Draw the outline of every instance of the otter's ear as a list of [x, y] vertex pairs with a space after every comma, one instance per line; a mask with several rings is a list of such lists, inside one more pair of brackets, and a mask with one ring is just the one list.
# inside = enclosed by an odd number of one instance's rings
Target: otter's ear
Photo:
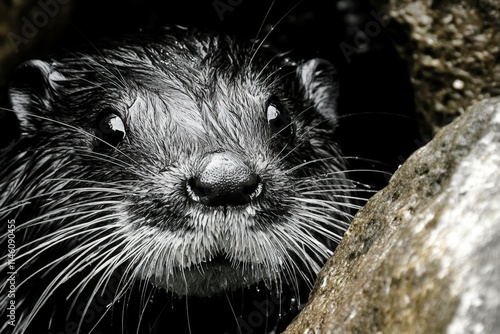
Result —
[[54, 80], [62, 77], [58, 72], [54, 71], [49, 63], [39, 60], [31, 60], [22, 64], [14, 71], [12, 80], [9, 89], [9, 96], [11, 105], [22, 131], [28, 131], [36, 128], [35, 123], [37, 123], [30, 115], [34, 114], [43, 115], [52, 107], [50, 103], [55, 92], [56, 86]]
[[308, 61], [300, 65], [297, 69], [297, 73], [301, 82], [305, 94], [305, 98], [311, 101], [318, 112], [326, 118], [327, 118], [332, 125], [336, 125], [338, 90], [338, 75], [336, 70], [331, 63], [323, 59], [316, 58]]

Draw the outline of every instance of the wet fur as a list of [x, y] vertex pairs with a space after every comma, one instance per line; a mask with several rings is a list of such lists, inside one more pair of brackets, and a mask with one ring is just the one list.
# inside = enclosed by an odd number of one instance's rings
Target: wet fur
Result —
[[[349, 183], [341, 156], [331, 138], [335, 125], [335, 104], [337, 85], [331, 65], [318, 61], [296, 63], [256, 45], [205, 32], [170, 29], [159, 35], [129, 37], [91, 50], [45, 62], [34, 62], [21, 67], [11, 89], [12, 107], [17, 116], [22, 134], [17, 144], [3, 154], [0, 175], [0, 220], [16, 220], [17, 269], [17, 333], [57, 333], [71, 322], [80, 333], [125, 333], [165, 331], [172, 324], [167, 315], [178, 296], [187, 295], [208, 304], [218, 296], [231, 299], [227, 291], [241, 291], [260, 282], [279, 296], [286, 290], [293, 298], [310, 289], [315, 276], [347, 228], [350, 217]], [[266, 187], [265, 196], [245, 207], [208, 208], [193, 202], [186, 195], [186, 180], [200, 169], [200, 159], [208, 153], [229, 151], [242, 158], [261, 178]], [[116, 149], [97, 139], [95, 116], [107, 106], [117, 110], [125, 123], [127, 135]], [[291, 111], [295, 136], [290, 140], [285, 140], [270, 130], [265, 117], [267, 100], [274, 95]], [[2, 256], [2, 271], [6, 269], [6, 255]], [[0, 308], [6, 310], [6, 299], [1, 299]], [[175, 311], [190, 312], [180, 304]], [[271, 322], [265, 327], [270, 331], [277, 326]], [[215, 267], [206, 267], [211, 260]]]

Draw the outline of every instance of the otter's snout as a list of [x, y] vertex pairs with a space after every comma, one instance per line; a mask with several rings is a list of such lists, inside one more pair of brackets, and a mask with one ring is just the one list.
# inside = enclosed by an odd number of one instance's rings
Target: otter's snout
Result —
[[207, 206], [235, 206], [247, 204], [262, 193], [262, 184], [260, 178], [242, 161], [236, 156], [230, 153], [225, 152], [211, 154], [204, 158], [204, 165], [199, 174], [188, 181], [189, 194], [192, 199]]

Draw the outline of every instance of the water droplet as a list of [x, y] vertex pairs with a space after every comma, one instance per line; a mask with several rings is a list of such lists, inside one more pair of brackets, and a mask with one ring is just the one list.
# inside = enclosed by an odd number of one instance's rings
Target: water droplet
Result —
[[458, 79], [454, 80], [454, 81], [452, 85], [454, 89], [458, 90], [462, 90], [464, 87], [464, 82], [461, 80]]

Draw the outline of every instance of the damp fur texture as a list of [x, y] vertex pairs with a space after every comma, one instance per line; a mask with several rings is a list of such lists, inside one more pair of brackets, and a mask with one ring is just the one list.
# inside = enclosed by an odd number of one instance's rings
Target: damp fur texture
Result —
[[[324, 61], [293, 62], [282, 55], [271, 54], [265, 47], [206, 32], [172, 29], [160, 34], [130, 37], [85, 51], [46, 61], [33, 61], [20, 67], [10, 89], [12, 109], [18, 120], [21, 134], [18, 142], [3, 154], [0, 175], [0, 218], [3, 223], [12, 218], [16, 223], [17, 308], [16, 333], [35, 332], [35, 326], [57, 330], [57, 316], [75, 320], [81, 333], [107, 328], [106, 317], [110, 312], [126, 314], [151, 328], [156, 319], [149, 319], [146, 310], [150, 294], [211, 296], [263, 282], [268, 286], [289, 286], [294, 291], [304, 284], [309, 286], [347, 227], [350, 219], [349, 183], [341, 156], [332, 139], [335, 123], [337, 86], [334, 68]], [[209, 207], [194, 200], [188, 181], [202, 171], [207, 155], [220, 154], [234, 157], [259, 178], [261, 193], [245, 205]], [[126, 135], [115, 147], [103, 139], [97, 115], [110, 110], [122, 121]], [[291, 117], [286, 137], [271, 127], [266, 113], [270, 99], [277, 99]], [[88, 321], [84, 314], [113, 282], [112, 294], [101, 316]], [[114, 307], [119, 301], [131, 297], [133, 288], [139, 291], [138, 313], [127, 311], [127, 306]], [[2, 271], [6, 269], [6, 254], [2, 257]], [[6, 299], [1, 299], [0, 308], [6, 310]]]

